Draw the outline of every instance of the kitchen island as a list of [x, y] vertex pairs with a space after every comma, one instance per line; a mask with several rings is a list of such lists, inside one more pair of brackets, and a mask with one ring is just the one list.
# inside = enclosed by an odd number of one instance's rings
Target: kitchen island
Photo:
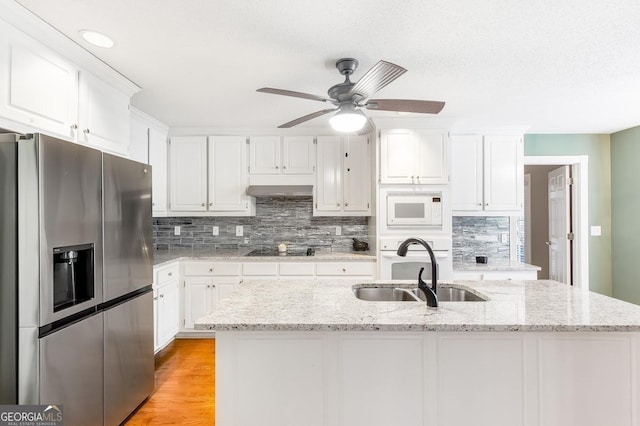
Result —
[[[375, 282], [333, 281], [245, 281], [228, 300], [220, 303], [216, 312], [198, 319], [196, 328], [216, 330], [216, 425], [472, 425], [640, 425], [638, 416], [640, 373], [640, 307], [594, 293], [584, 293], [553, 281], [511, 281], [458, 281], [449, 285], [462, 286], [489, 299], [481, 302], [441, 302], [440, 308], [430, 308], [420, 302], [373, 302], [356, 299], [352, 286], [380, 286]], [[410, 282], [393, 282], [393, 286], [413, 286]]]

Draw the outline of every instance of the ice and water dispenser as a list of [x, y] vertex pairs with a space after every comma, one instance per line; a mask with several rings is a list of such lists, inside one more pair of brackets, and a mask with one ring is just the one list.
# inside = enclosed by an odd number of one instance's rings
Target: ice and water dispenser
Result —
[[54, 296], [54, 313], [94, 298], [94, 243], [88, 244], [53, 248], [53, 263], [54, 269], [53, 274]]

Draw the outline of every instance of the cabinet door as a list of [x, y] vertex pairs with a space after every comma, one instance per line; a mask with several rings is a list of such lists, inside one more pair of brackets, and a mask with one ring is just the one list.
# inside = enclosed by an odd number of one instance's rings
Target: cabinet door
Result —
[[282, 170], [283, 174], [313, 174], [315, 167], [315, 155], [314, 138], [310, 136], [292, 136], [283, 138], [282, 147]]
[[280, 174], [281, 156], [280, 150], [281, 140], [280, 136], [265, 136], [261, 137], [250, 137], [250, 163], [249, 174]]
[[147, 123], [143, 118], [132, 112], [130, 115], [129, 142], [129, 158], [138, 162], [149, 163], [149, 127]]
[[415, 183], [422, 184], [446, 184], [449, 180], [449, 167], [448, 169], [449, 156], [448, 139], [447, 134], [440, 131], [434, 131], [418, 130], [414, 132], [414, 141], [418, 151], [415, 159], [417, 163], [415, 167], [416, 175]]
[[194, 329], [194, 322], [200, 317], [210, 311], [213, 305], [213, 301], [215, 292], [215, 287], [213, 286], [211, 278], [193, 277], [185, 280], [184, 321], [184, 328], [190, 329]]
[[451, 138], [451, 176], [452, 210], [478, 211], [483, 209], [483, 162], [482, 137], [478, 135], [456, 135]]
[[179, 329], [179, 324], [178, 320], [179, 314], [179, 281], [176, 279], [164, 285], [159, 290], [159, 303], [161, 307], [159, 311], [160, 315], [159, 322], [158, 345], [163, 346], [175, 336]]
[[75, 131], [72, 127], [77, 124], [78, 104], [78, 70], [72, 64], [34, 40], [5, 26], [0, 31], [0, 93], [0, 116], [41, 130], [47, 133], [69, 139], [75, 139]]
[[167, 182], [168, 178], [167, 169], [167, 134], [150, 126], [149, 131], [149, 163], [152, 167], [152, 212], [154, 216], [166, 215], [167, 211]]
[[176, 137], [171, 139], [170, 148], [170, 211], [206, 211], [207, 185], [207, 140], [205, 136], [196, 137]]
[[497, 136], [484, 136], [484, 209], [488, 211], [518, 211], [522, 209], [524, 187], [523, 144], [521, 136], [509, 136], [497, 135]]
[[366, 214], [370, 212], [371, 188], [369, 142], [367, 136], [349, 136], [345, 141], [344, 176], [344, 211], [359, 212]]
[[219, 301], [224, 300], [230, 298], [236, 285], [238, 284], [239, 280], [235, 278], [229, 278], [227, 279], [214, 279], [213, 285], [215, 289], [214, 292], [215, 293], [214, 300], [214, 307]]
[[209, 203], [208, 210], [213, 211], [245, 211], [249, 208], [246, 192], [247, 183], [246, 168], [246, 159], [247, 155], [246, 138], [237, 136], [210, 136], [209, 141]]
[[80, 72], [78, 127], [79, 125], [78, 142], [92, 146], [102, 150], [124, 155], [128, 155], [129, 135], [129, 97], [87, 72]]
[[409, 130], [388, 130], [382, 131], [381, 138], [381, 183], [414, 183], [416, 179], [416, 175], [415, 168], [417, 152], [413, 132]]
[[323, 136], [317, 138], [317, 167], [315, 193], [315, 212], [338, 212], [342, 210], [342, 161], [343, 155], [341, 138], [336, 136]]
[[158, 290], [154, 288], [153, 293], [153, 308], [154, 340], [154, 353], [160, 348], [158, 337], [160, 332], [159, 311], [159, 299]]

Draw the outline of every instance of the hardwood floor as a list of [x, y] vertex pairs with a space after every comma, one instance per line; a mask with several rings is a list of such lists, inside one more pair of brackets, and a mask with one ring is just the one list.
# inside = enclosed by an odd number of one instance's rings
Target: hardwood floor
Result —
[[155, 390], [146, 402], [124, 423], [128, 426], [141, 425], [214, 425], [215, 419], [215, 339], [177, 339], [156, 355]]

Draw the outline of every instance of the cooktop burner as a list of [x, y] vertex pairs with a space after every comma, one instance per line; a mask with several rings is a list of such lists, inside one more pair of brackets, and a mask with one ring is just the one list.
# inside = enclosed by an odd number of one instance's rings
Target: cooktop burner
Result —
[[287, 252], [281, 253], [276, 250], [255, 249], [250, 252], [244, 255], [252, 257], [257, 256], [279, 256], [283, 257], [296, 256], [313, 256], [315, 252], [313, 249], [307, 249], [306, 251], [294, 250], [288, 250]]

